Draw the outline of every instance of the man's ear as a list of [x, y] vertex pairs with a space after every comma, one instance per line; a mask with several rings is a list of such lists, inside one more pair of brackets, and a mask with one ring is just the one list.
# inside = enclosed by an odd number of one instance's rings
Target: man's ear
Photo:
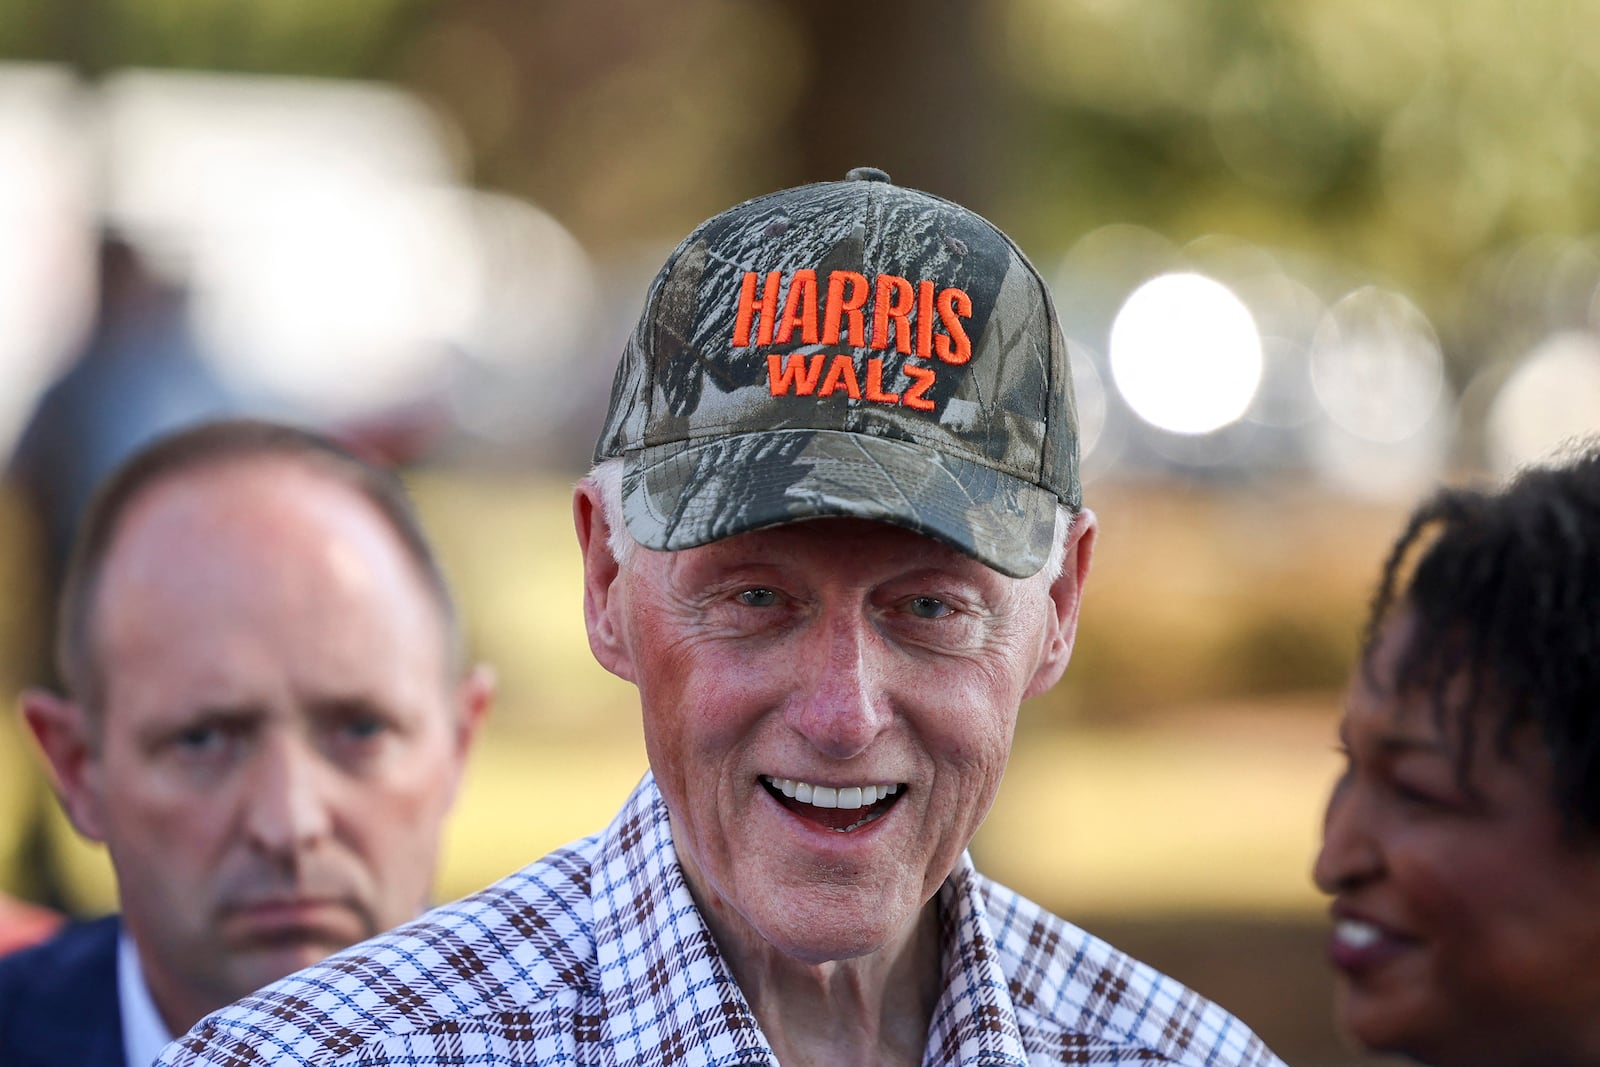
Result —
[[104, 842], [105, 834], [99, 777], [99, 759], [88, 714], [81, 705], [41, 689], [28, 689], [21, 696], [21, 712], [45, 758], [54, 790], [63, 809], [76, 830], [91, 841]]
[[475, 664], [458, 686], [457, 695], [457, 752], [464, 763], [497, 695], [497, 677], [493, 669], [488, 664]]
[[453, 803], [459, 789], [471, 752], [496, 695], [497, 683], [495, 672], [486, 664], [475, 664], [457, 685], [455, 695], [455, 749], [452, 764], [454, 779], [450, 787], [449, 802]]
[[1040, 663], [1024, 695], [1030, 697], [1045, 692], [1059, 681], [1071, 657], [1080, 613], [1082, 591], [1087, 578], [1098, 530], [1097, 517], [1085, 507], [1078, 512], [1067, 534], [1065, 555], [1061, 574], [1052, 582], [1049, 592], [1051, 607], [1050, 628]]
[[585, 478], [574, 489], [573, 504], [574, 523], [584, 566], [584, 611], [590, 646], [597, 661], [610, 672], [625, 680], [635, 681], [630, 657], [620, 623], [621, 599], [619, 592], [621, 569], [610, 547], [610, 529], [606, 519], [599, 487], [592, 480]]

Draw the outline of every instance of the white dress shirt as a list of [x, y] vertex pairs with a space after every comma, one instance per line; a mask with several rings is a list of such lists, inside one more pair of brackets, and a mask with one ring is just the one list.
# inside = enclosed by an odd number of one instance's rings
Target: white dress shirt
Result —
[[127, 1067], [149, 1067], [172, 1037], [161, 1017], [145, 981], [137, 948], [128, 932], [124, 928], [119, 936], [117, 967], [118, 1000], [122, 1025], [124, 1054]]

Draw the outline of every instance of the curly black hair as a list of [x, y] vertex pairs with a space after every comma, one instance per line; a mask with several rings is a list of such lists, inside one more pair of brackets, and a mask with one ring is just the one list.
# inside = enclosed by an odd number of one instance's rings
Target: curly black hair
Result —
[[1534, 726], [1549, 756], [1553, 772], [1553, 800], [1569, 832], [1600, 839], [1600, 437], [1574, 447], [1568, 457], [1552, 465], [1528, 468], [1497, 490], [1446, 487], [1422, 502], [1413, 512], [1386, 559], [1364, 633], [1362, 661], [1370, 679], [1379, 631], [1397, 611], [1409, 612], [1413, 625], [1389, 680], [1397, 692], [1425, 693], [1440, 721], [1454, 727], [1462, 741], [1457, 771], [1465, 782], [1475, 728], [1490, 728], [1502, 754], [1519, 728]]

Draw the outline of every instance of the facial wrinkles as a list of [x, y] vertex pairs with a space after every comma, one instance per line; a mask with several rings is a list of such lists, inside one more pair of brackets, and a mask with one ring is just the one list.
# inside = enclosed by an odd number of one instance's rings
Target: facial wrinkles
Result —
[[[1009, 580], [927, 538], [879, 524], [828, 520], [758, 532], [674, 554], [640, 550], [619, 574], [607, 612], [619, 631], [628, 675], [639, 685], [652, 769], [669, 805], [680, 861], [720, 941], [755, 959], [776, 951], [798, 960], [854, 960], [899, 946], [992, 803], [1006, 759], [1017, 705], [1040, 661], [1047, 582]], [[918, 598], [935, 598], [952, 608], [950, 616], [930, 618]]]

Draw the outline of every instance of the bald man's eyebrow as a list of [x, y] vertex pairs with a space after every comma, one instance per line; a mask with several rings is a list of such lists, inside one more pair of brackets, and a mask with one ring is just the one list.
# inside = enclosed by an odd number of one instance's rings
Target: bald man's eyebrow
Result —
[[256, 728], [267, 717], [265, 709], [253, 704], [203, 705], [188, 712], [141, 725], [136, 735], [141, 746], [152, 749], [189, 734], [216, 729], [234, 735], [246, 734]]
[[312, 717], [321, 724], [344, 725], [361, 722], [369, 722], [395, 727], [403, 725], [408, 718], [396, 709], [362, 694], [353, 694], [318, 698], [308, 702]]

